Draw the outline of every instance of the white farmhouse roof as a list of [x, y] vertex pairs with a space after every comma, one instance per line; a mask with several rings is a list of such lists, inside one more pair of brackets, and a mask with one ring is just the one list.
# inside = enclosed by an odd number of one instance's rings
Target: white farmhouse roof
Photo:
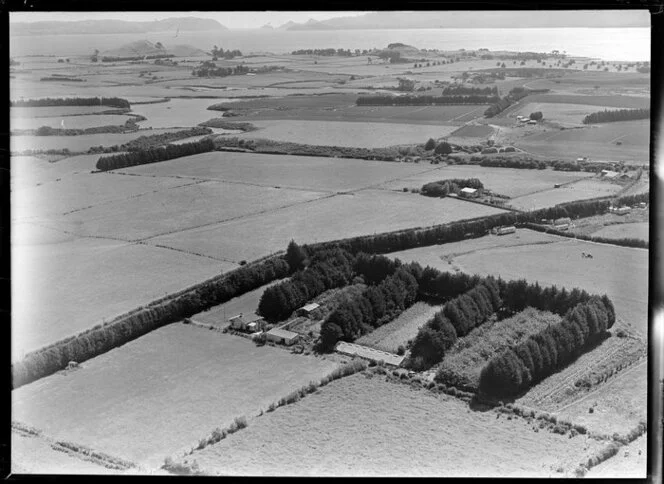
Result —
[[299, 334], [297, 333], [282, 329], [277, 328], [273, 328], [266, 333], [269, 335], [273, 335], [281, 338], [290, 339], [295, 338], [299, 336]]
[[462, 194], [463, 193], [470, 194], [474, 194], [477, 190], [478, 189], [469, 188], [468, 187], [461, 189]]
[[602, 170], [602, 174], [607, 178], [614, 178], [618, 176], [619, 174], [619, 172], [608, 170]]
[[301, 309], [307, 312], [310, 312], [318, 308], [319, 306], [319, 304], [315, 303], [311, 303], [302, 307]]

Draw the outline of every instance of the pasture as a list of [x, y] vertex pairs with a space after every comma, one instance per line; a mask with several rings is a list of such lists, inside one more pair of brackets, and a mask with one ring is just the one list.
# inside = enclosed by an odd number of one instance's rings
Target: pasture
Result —
[[59, 129], [82, 129], [106, 126], [119, 126], [124, 125], [126, 121], [133, 118], [129, 116], [121, 115], [80, 115], [82, 116], [50, 117], [18, 118], [12, 117], [10, 121], [12, 131], [19, 130], [38, 129], [39, 127], [46, 126]]
[[[525, 279], [531, 282], [537, 281], [542, 285], [552, 285], [569, 288], [578, 287], [594, 294], [607, 294], [615, 306], [617, 319], [615, 327], [633, 331], [643, 336], [647, 333], [648, 271], [648, 250], [628, 248], [582, 241], [526, 230], [519, 230], [514, 234], [503, 236], [488, 236], [476, 239], [391, 253], [392, 257], [397, 257], [404, 262], [416, 261], [423, 265], [430, 265], [441, 270], [460, 270], [467, 273], [499, 276], [505, 279]], [[592, 253], [593, 259], [581, 258], [581, 252]]]
[[240, 138], [264, 138], [279, 141], [328, 146], [340, 146], [374, 148], [425, 142], [429, 138], [441, 138], [452, 132], [455, 128], [451, 126], [437, 125], [414, 125], [408, 124], [363, 122], [359, 123], [339, 121], [263, 120], [252, 121], [259, 129], [255, 131], [244, 133]]
[[212, 261], [208, 258], [142, 244], [132, 244], [122, 241], [99, 238], [80, 238], [41, 226], [13, 223], [12, 228], [12, 356], [12, 361], [18, 360], [26, 353], [80, 332], [165, 295], [182, 289], [237, 266], [231, 262]]
[[649, 235], [650, 227], [648, 223], [644, 222], [632, 223], [618, 224], [607, 226], [593, 233], [592, 235], [600, 237], [620, 239], [623, 238], [636, 238], [647, 241], [649, 240]]
[[601, 95], [585, 95], [547, 93], [528, 96], [526, 100], [530, 103], [563, 104], [577, 104], [597, 107], [596, 112], [606, 108], [623, 109], [647, 108], [650, 106], [649, 97], [639, 96]]
[[338, 159], [323, 157], [315, 157], [226, 152], [210, 152], [158, 163], [122, 169], [122, 173], [169, 177], [189, 177], [201, 180], [211, 180], [248, 185], [253, 185], [332, 192], [361, 189], [432, 170], [432, 165], [424, 165], [366, 160]]
[[628, 445], [620, 449], [619, 453], [613, 457], [592, 468], [586, 476], [587, 478], [614, 479], [626, 478], [629, 479], [646, 479], [648, 470], [647, 464], [648, 448], [648, 435], [643, 435]]
[[479, 178], [487, 189], [495, 193], [511, 197], [517, 197], [553, 188], [554, 184], [562, 184], [572, 182], [593, 176], [592, 173], [555, 171], [551, 169], [535, 170], [507, 168], [484, 167], [477, 165], [427, 165], [435, 168], [428, 171], [405, 177], [382, 184], [381, 188], [400, 190], [404, 188], [415, 188], [420, 189], [424, 184], [439, 180], [453, 178]]
[[505, 477], [542, 476], [555, 476], [559, 466], [568, 471], [577, 465], [577, 461], [601, 444], [578, 437], [572, 439], [548, 432], [535, 433], [524, 419], [497, 419], [494, 412], [471, 412], [465, 403], [451, 397], [384, 381], [383, 377], [357, 374], [336, 381], [299, 401], [252, 420], [247, 428], [188, 457], [189, 461], [195, 460], [205, 474], [215, 475], [375, 477], [450, 477], [454, 476], [473, 477], [501, 475]]
[[[82, 115], [92, 115], [101, 113], [105, 111], [114, 110], [118, 109], [114, 107], [93, 105], [87, 106], [50, 106], [32, 107], [22, 106], [10, 108], [10, 120], [20, 120], [45, 119], [56, 117], [70, 117]], [[63, 96], [59, 95], [50, 97], [88, 97], [79, 94], [79, 95]], [[105, 93], [104, 97], [109, 97]]]
[[153, 135], [178, 131], [177, 129], [156, 129], [152, 130], [141, 130], [125, 133], [104, 133], [70, 136], [36, 136], [32, 135], [24, 136], [14, 136], [10, 137], [10, 149], [12, 153], [22, 152], [29, 150], [62, 150], [66, 149], [73, 153], [78, 153], [87, 152], [92, 146], [108, 146], [121, 145], [141, 136]]
[[537, 112], [542, 112], [544, 117], [544, 122], [552, 122], [567, 127], [585, 126], [582, 122], [585, 116], [595, 112], [616, 109], [610, 106], [586, 105], [582, 104], [562, 103], [529, 102], [511, 111], [510, 115], [516, 117], [517, 115], [528, 116], [532, 113]]
[[293, 238], [299, 243], [311, 243], [408, 228], [445, 223], [462, 219], [500, 213], [500, 209], [453, 199], [432, 199], [415, 194], [380, 190], [363, 190], [352, 194], [333, 195], [307, 203], [199, 228], [153, 238], [148, 242], [182, 250], [230, 260], [250, 260], [278, 250], [283, 250]]
[[[132, 112], [144, 116], [147, 120], [139, 122], [140, 127], [164, 128], [179, 127], [193, 127], [211, 118], [211, 112], [206, 109], [216, 101], [209, 99], [196, 99], [172, 98], [168, 102], [151, 104], [143, 104], [132, 106]], [[230, 101], [228, 98], [220, 101]]]
[[58, 373], [13, 391], [13, 418], [41, 430], [50, 437], [75, 442], [135, 463], [148, 469], [160, 467], [166, 455], [178, 456], [194, 447], [216, 427], [226, 428], [235, 417], [244, 416], [248, 419], [286, 394], [326, 375], [337, 367], [333, 360], [292, 354], [277, 348], [257, 346], [248, 340], [193, 326], [176, 323], [159, 329], [82, 364], [78, 370]]
[[416, 303], [401, 314], [394, 320], [377, 328], [371, 332], [364, 335], [355, 341], [355, 343], [391, 353], [397, 353], [398, 348], [402, 345], [405, 347], [408, 341], [416, 336], [420, 327], [433, 317], [435, 313], [442, 309], [442, 305], [434, 305], [421, 301]]
[[509, 205], [515, 208], [528, 211], [553, 206], [562, 203], [599, 197], [603, 197], [615, 195], [622, 189], [621, 185], [593, 178], [588, 178], [574, 183], [562, 186], [559, 188], [551, 188], [514, 198], [508, 201]]

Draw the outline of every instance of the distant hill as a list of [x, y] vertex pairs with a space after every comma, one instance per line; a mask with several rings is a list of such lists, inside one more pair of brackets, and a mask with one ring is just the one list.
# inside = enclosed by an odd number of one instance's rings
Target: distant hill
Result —
[[118, 20], [107, 20], [59, 21], [50, 21], [14, 23], [10, 25], [10, 35], [48, 35], [71, 34], [113, 34], [159, 32], [164, 31], [189, 31], [212, 30], [229, 30], [216, 20], [191, 17], [173, 18], [147, 22], [141, 22]]
[[178, 57], [206, 55], [203, 50], [187, 45], [176, 45], [172, 46], [164, 45], [159, 46], [155, 43], [145, 40], [137, 41], [125, 44], [117, 48], [108, 50], [101, 53], [101, 56], [116, 57], [150, 56], [163, 54], [167, 55], [170, 54]]
[[616, 15], [616, 11], [607, 10], [595, 11], [486, 11], [482, 12], [472, 11], [401, 11], [370, 12], [363, 15], [351, 17], [339, 17], [322, 21], [311, 20], [301, 24], [290, 23], [286, 30], [334, 30], [357, 29], [398, 29], [437, 28], [552, 28], [579, 27], [583, 28], [604, 27], [650, 27], [650, 21], [648, 10], [625, 10]]

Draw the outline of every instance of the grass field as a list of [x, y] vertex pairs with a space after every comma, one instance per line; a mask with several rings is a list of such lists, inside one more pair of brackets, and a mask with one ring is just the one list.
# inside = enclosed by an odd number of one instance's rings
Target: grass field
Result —
[[196, 126], [200, 123], [210, 119], [211, 112], [206, 109], [216, 100], [206, 99], [194, 99], [172, 98], [169, 102], [161, 103], [136, 105], [132, 107], [132, 112], [144, 116], [148, 119], [138, 124], [143, 127], [161, 128], [178, 127], [189, 127]]
[[250, 260], [275, 251], [284, 249], [293, 238], [299, 243], [310, 243], [408, 228], [438, 224], [461, 219], [477, 217], [502, 212], [497, 208], [451, 199], [432, 199], [415, 194], [393, 192], [382, 190], [364, 190], [353, 194], [338, 195], [267, 213], [248, 216], [240, 219], [153, 238], [148, 242], [183, 250], [231, 260]]
[[451, 137], [468, 138], [485, 138], [491, 135], [495, 131], [492, 127], [484, 125], [466, 125], [457, 130], [450, 134]]
[[416, 336], [420, 327], [433, 317], [435, 313], [441, 310], [443, 306], [437, 305], [432, 305], [425, 302], [418, 302], [402, 313], [394, 320], [380, 327], [356, 340], [355, 343], [388, 352], [397, 353], [398, 348], [402, 345], [405, 347], [408, 341]]
[[532, 308], [528, 308], [515, 316], [499, 321], [488, 322], [474, 329], [466, 336], [457, 340], [453, 347], [448, 351], [438, 368], [446, 378], [447, 383], [452, 384], [460, 382], [465, 386], [477, 389], [479, 385], [480, 373], [489, 361], [505, 349], [513, 347], [524, 341], [530, 336], [538, 333], [549, 325], [559, 322], [561, 318], [551, 313], [536, 310]]
[[[89, 236], [118, 237], [133, 241], [208, 226], [257, 214], [268, 213], [289, 207], [296, 209], [300, 205], [327, 196], [319, 192], [261, 187], [212, 181], [195, 182], [187, 179], [188, 183], [136, 197], [129, 197], [75, 212], [59, 217], [58, 225], [78, 234]], [[139, 177], [123, 177], [151, 180], [162, 180], [165, 178]], [[109, 181], [122, 176], [115, 174]], [[127, 213], [133, 213], [133, 217], [127, 217]]]
[[233, 263], [219, 261], [146, 245], [137, 245], [119, 241], [94, 238], [79, 238], [29, 224], [13, 224], [12, 232], [12, 361], [20, 359], [22, 354], [75, 334], [160, 297], [236, 267]]
[[388, 123], [374, 123], [368, 122], [356, 123], [339, 121], [257, 120], [252, 122], [260, 129], [240, 135], [244, 138], [264, 138], [279, 141], [283, 141], [316, 145], [358, 147], [373, 148], [404, 144], [423, 143], [429, 138], [441, 138], [452, 132], [456, 127], [439, 125], [419, 125]]
[[432, 170], [432, 165], [422, 165], [365, 160], [339, 159], [316, 157], [237, 153], [227, 152], [211, 152], [153, 164], [123, 169], [125, 173], [159, 176], [170, 176], [193, 177], [197, 179], [222, 181], [265, 186], [334, 192], [360, 189]]
[[10, 137], [10, 146], [11, 152], [22, 152], [28, 150], [58, 150], [67, 149], [71, 152], [75, 153], [86, 152], [93, 146], [108, 146], [121, 145], [141, 136], [161, 134], [177, 131], [176, 129], [155, 129], [153, 130], [141, 130], [128, 133], [105, 133], [71, 136], [18, 136]]
[[434, 168], [430, 171], [416, 174], [383, 184], [382, 188], [401, 190], [405, 187], [410, 188], [420, 188], [425, 184], [433, 181], [451, 178], [479, 178], [486, 188], [496, 193], [511, 197], [517, 197], [553, 188], [554, 184], [560, 184], [592, 177], [591, 173], [569, 172], [555, 171], [550, 169], [542, 170], [533, 170], [485, 167], [473, 165], [452, 165], [448, 166], [428, 165]]
[[32, 187], [48, 183], [55, 183], [58, 178], [62, 180], [83, 173], [89, 174], [92, 171], [96, 170], [95, 166], [100, 155], [79, 155], [65, 158], [59, 157], [54, 158], [56, 161], [51, 162], [43, 155], [38, 156], [10, 156], [10, 181], [12, 185], [11, 190]]
[[[574, 220], [574, 226], [571, 230], [576, 234], [589, 235], [597, 235], [603, 233], [611, 238], [611, 234], [627, 237], [630, 235], [621, 235], [631, 233], [635, 237], [641, 238], [645, 236], [644, 240], [648, 240], [648, 230], [650, 209], [632, 209], [629, 213], [622, 215], [608, 213], [587, 217], [581, 218]], [[603, 232], [606, 228], [607, 232]]]
[[544, 94], [537, 94], [529, 96], [525, 99], [530, 103], [563, 104], [576, 104], [599, 107], [595, 111], [600, 111], [607, 107], [627, 109], [644, 108], [648, 108], [650, 104], [648, 97], [638, 96], [602, 95], [587, 95], [567, 94], [548, 93]]
[[[118, 108], [107, 106], [59, 106], [37, 107], [12, 107], [10, 110], [10, 119], [24, 120], [77, 115], [84, 115], [93, 114], [116, 109]], [[56, 96], [59, 97], [80, 97], [76, 95], [70, 96]]]
[[532, 113], [539, 111], [543, 113], [545, 122], [552, 122], [566, 127], [570, 126], [583, 126], [582, 121], [586, 115], [599, 111], [615, 109], [611, 106], [586, 105], [582, 104], [562, 103], [533, 102], [530, 102], [509, 113], [515, 117], [518, 115], [528, 116]]
[[465, 403], [450, 397], [387, 382], [377, 375], [371, 378], [358, 374], [334, 382], [300, 401], [253, 420], [246, 429], [191, 456], [205, 473], [218, 475], [359, 476], [427, 476], [431, 477], [456, 476], [555, 476], [559, 466], [562, 471], [578, 465], [577, 461], [600, 444], [577, 437], [572, 439], [548, 432], [535, 433], [523, 419], [496, 419], [494, 412], [471, 412]]
[[54, 128], [63, 129], [63, 121], [64, 123], [64, 129], [83, 129], [104, 126], [112, 126], [124, 125], [126, 121], [133, 118], [123, 115], [87, 115], [83, 116], [53, 117], [20, 118], [13, 118], [10, 120], [11, 130], [32, 129], [37, 129], [42, 126], [48, 126]]
[[250, 417], [291, 391], [327, 375], [338, 365], [331, 360], [297, 355], [271, 347], [258, 347], [248, 340], [181, 324], [173, 324], [157, 330], [82, 364], [79, 370], [54, 375], [13, 391], [13, 418], [41, 430], [50, 436], [79, 443], [150, 468], [159, 467], [167, 455], [176, 455], [189, 450], [216, 427], [224, 428], [239, 416]]
[[614, 238], [618, 239], [623, 238], [636, 238], [648, 241], [649, 239], [649, 223], [643, 222], [638, 223], [629, 223], [607, 226], [593, 233], [594, 236], [609, 238]]
[[[490, 236], [454, 243], [395, 252], [390, 255], [405, 262], [414, 261], [447, 271], [458, 269], [468, 273], [500, 276], [506, 279], [524, 278], [531, 282], [537, 281], [541, 284], [568, 288], [579, 287], [595, 294], [607, 294], [615, 304], [617, 317], [616, 328], [630, 329], [644, 336], [647, 330], [648, 251], [587, 242], [519, 229], [516, 234], [504, 236]], [[581, 258], [581, 252], [592, 252], [593, 259]]]
[[616, 184], [596, 179], [587, 179], [557, 188], [551, 188], [512, 199], [508, 202], [512, 207], [523, 210], [533, 210], [553, 206], [562, 203], [573, 201], [614, 195], [622, 189], [621, 185]]

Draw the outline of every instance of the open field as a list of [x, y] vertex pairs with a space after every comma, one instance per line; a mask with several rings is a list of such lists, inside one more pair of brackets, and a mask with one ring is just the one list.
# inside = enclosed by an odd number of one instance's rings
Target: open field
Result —
[[47, 126], [59, 129], [82, 129], [105, 126], [115, 126], [124, 125], [126, 121], [134, 118], [124, 115], [84, 115], [86, 116], [48, 117], [22, 118], [12, 117], [10, 121], [11, 130], [33, 129], [37, 129], [42, 126]]
[[354, 123], [339, 121], [312, 121], [286, 120], [262, 121], [252, 122], [261, 129], [242, 134], [241, 138], [264, 138], [273, 140], [317, 145], [358, 147], [373, 148], [404, 144], [423, 143], [429, 138], [441, 138], [452, 132], [456, 128], [452, 126], [373, 123], [368, 122]]
[[[320, 192], [260, 187], [212, 181], [195, 182], [189, 179], [188, 183], [149, 193], [139, 197], [130, 197], [70, 213], [58, 218], [57, 226], [84, 236], [120, 237], [124, 240], [135, 241], [238, 219], [255, 214], [268, 213], [289, 207], [295, 207], [328, 196]], [[127, 177], [143, 180], [162, 180], [165, 178], [139, 177]], [[123, 176], [114, 174], [109, 180]], [[127, 217], [127, 213], [134, 213], [133, 217]]]
[[592, 106], [596, 106], [595, 111], [600, 111], [606, 108], [621, 109], [649, 108], [650, 104], [648, 97], [639, 96], [601, 95], [583, 95], [546, 93], [544, 94], [537, 94], [529, 96], [525, 99], [530, 103], [563, 104], [576, 104]]
[[485, 138], [491, 135], [495, 131], [491, 126], [483, 125], [466, 125], [450, 134], [450, 137], [467, 138]]
[[10, 146], [11, 152], [20, 152], [28, 150], [60, 150], [67, 149], [71, 152], [77, 153], [82, 152], [87, 152], [92, 146], [107, 146], [120, 145], [142, 136], [153, 135], [178, 131], [175, 129], [155, 129], [153, 130], [142, 130], [126, 133], [102, 133], [85, 135], [69, 136], [16, 136], [10, 138]]
[[633, 479], [645, 479], [647, 475], [648, 434], [638, 438], [627, 446], [621, 448], [618, 454], [594, 467], [585, 476], [591, 478], [616, 479], [624, 478]]
[[[53, 106], [31, 107], [23, 106], [10, 108], [10, 119], [22, 120], [39, 119], [55, 117], [79, 117], [76, 115], [92, 115], [106, 111], [119, 109], [111, 106], [99, 106], [92, 105], [88, 106]], [[71, 95], [73, 96], [56, 96], [59, 97], [96, 97], [92, 96]], [[70, 121], [68, 118], [66, 121]], [[103, 96], [108, 97], [108, 95]]]
[[568, 183], [593, 176], [589, 173], [555, 171], [550, 169], [536, 170], [484, 167], [476, 165], [452, 165], [446, 166], [428, 165], [434, 167], [431, 171], [416, 174], [382, 184], [381, 188], [400, 190], [404, 188], [421, 188], [424, 184], [439, 180], [453, 178], [479, 178], [486, 188], [496, 193], [511, 197], [517, 197], [553, 188], [554, 184]]
[[10, 176], [11, 190], [33, 187], [48, 183], [55, 183], [58, 178], [65, 179], [82, 173], [89, 174], [96, 169], [95, 165], [101, 155], [96, 154], [92, 155], [80, 155], [64, 158], [61, 156], [54, 157], [56, 161], [49, 161], [45, 155], [33, 156], [10, 156]]
[[365, 160], [339, 159], [316, 157], [220, 152], [210, 152], [158, 163], [128, 168], [120, 170], [125, 173], [165, 177], [170, 176], [191, 177], [204, 180], [213, 180], [238, 183], [332, 192], [356, 190], [421, 173], [433, 170], [432, 165], [423, 165]]
[[396, 319], [380, 327], [356, 340], [356, 344], [367, 346], [391, 353], [397, 353], [398, 347], [402, 345], [405, 347], [408, 341], [416, 336], [420, 327], [433, 317], [435, 313], [441, 310], [443, 306], [437, 305], [432, 305], [421, 301], [416, 303], [398, 316]]
[[528, 211], [553, 206], [562, 203], [573, 201], [614, 195], [624, 188], [620, 185], [593, 178], [583, 180], [557, 188], [552, 188], [511, 199], [508, 203], [515, 208]]
[[215, 258], [235, 260], [251, 260], [268, 253], [284, 249], [290, 240], [294, 239], [299, 243], [310, 243], [394, 230], [445, 223], [456, 220], [500, 213], [500, 209], [453, 199], [432, 199], [415, 194], [394, 192], [382, 190], [365, 190], [352, 194], [336, 195], [295, 206], [204, 227], [153, 238], [149, 243], [202, 254]]
[[[147, 120], [139, 122], [139, 125], [143, 127], [161, 128], [178, 127], [192, 127], [211, 118], [211, 111], [207, 111], [207, 107], [216, 102], [216, 100], [206, 99], [192, 99], [174, 98], [169, 101], [164, 103], [148, 104], [144, 104], [132, 106], [132, 112], [146, 117]], [[222, 101], [230, 102], [229, 98]]]
[[350, 476], [510, 476], [555, 476], [559, 466], [564, 471], [573, 469], [581, 458], [600, 444], [580, 437], [570, 438], [548, 432], [535, 433], [523, 419], [496, 419], [494, 412], [471, 412], [465, 403], [450, 397], [387, 382], [380, 375], [369, 379], [361, 373], [338, 380], [297, 402], [253, 420], [247, 428], [189, 457], [197, 462], [206, 474], [227, 475]]
[[41, 430], [50, 436], [79, 443], [149, 468], [159, 467], [167, 455], [178, 455], [189, 450], [216, 427], [224, 428], [239, 416], [250, 417], [291, 391], [328, 374], [338, 365], [332, 360], [291, 354], [281, 349], [257, 346], [245, 339], [182, 324], [171, 324], [82, 364], [78, 370], [56, 374], [13, 391], [13, 418]]
[[[525, 279], [531, 282], [537, 281], [541, 284], [569, 288], [578, 287], [594, 294], [607, 294], [614, 303], [617, 317], [615, 329], [623, 328], [645, 336], [647, 329], [648, 250], [599, 244], [525, 230], [519, 230], [514, 234], [503, 236], [488, 236], [476, 239], [391, 253], [405, 262], [415, 261], [444, 270], [461, 270], [465, 272], [499, 276], [505, 279]], [[581, 252], [592, 252], [593, 259], [581, 258]]]
[[607, 226], [593, 233], [594, 236], [619, 239], [624, 238], [636, 238], [648, 241], [649, 239], [649, 223], [642, 222], [640, 223], [629, 223]]
[[90, 328], [97, 324], [172, 292], [177, 291], [220, 273], [235, 268], [235, 264], [156, 247], [98, 238], [79, 238], [30, 224], [13, 224], [12, 232], [12, 265], [15, 269], [12, 273], [12, 361], [20, 359], [23, 354]]
[[528, 116], [532, 113], [539, 111], [543, 113], [545, 122], [552, 122], [566, 127], [577, 126], [585, 126], [582, 122], [586, 115], [599, 111], [616, 109], [611, 106], [604, 106], [564, 103], [529, 102], [510, 112], [516, 119], [516, 115]]
[[557, 315], [527, 307], [525, 310], [509, 318], [498, 321], [490, 321], [474, 329], [467, 335], [457, 340], [453, 347], [446, 353], [442, 362], [438, 367], [445, 377], [448, 384], [456, 384], [461, 383], [466, 387], [479, 388], [480, 372], [491, 359], [507, 348], [512, 348], [526, 340], [530, 336], [538, 333], [549, 325], [557, 323], [562, 319]]

